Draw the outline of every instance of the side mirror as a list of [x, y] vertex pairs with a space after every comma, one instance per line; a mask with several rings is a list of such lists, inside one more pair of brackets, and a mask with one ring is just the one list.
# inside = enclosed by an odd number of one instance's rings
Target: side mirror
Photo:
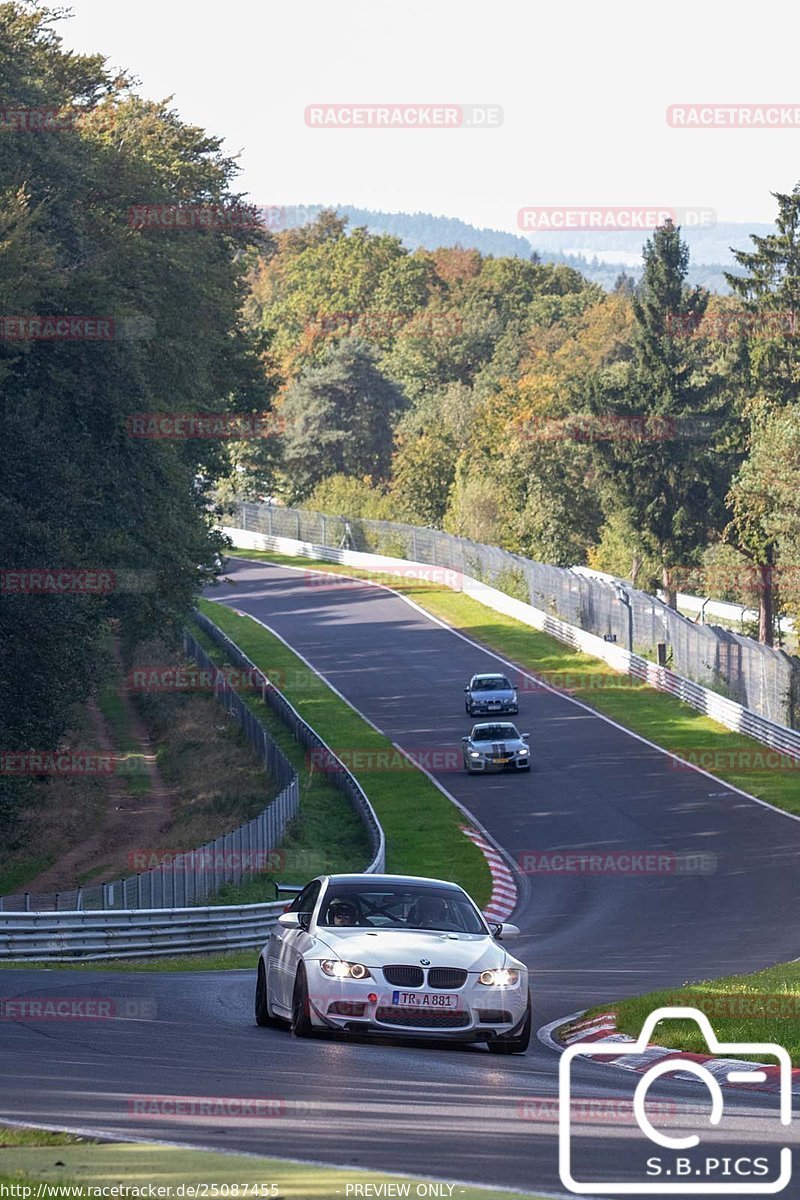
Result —
[[528, 741], [530, 734], [528, 733], [522, 733], [520, 736], [522, 741]]
[[467, 686], [463, 689], [465, 693], [469, 692], [470, 689], [469, 686]]
[[465, 735], [461, 737], [462, 742], [467, 742], [470, 740], [468, 735]]
[[494, 936], [499, 940], [509, 940], [520, 936], [520, 930], [516, 925], [509, 923], [500, 923], [493, 926]]
[[300, 914], [296, 912], [284, 912], [279, 915], [277, 921], [280, 926], [291, 929], [300, 927]]

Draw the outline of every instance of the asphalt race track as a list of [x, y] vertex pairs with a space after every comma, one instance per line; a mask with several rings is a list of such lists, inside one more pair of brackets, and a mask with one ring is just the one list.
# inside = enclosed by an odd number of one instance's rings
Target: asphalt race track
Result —
[[[494, 1057], [483, 1048], [356, 1041], [301, 1041], [252, 1023], [252, 972], [167, 975], [14, 971], [0, 973], [2, 997], [114, 997], [130, 1016], [112, 1020], [5, 1020], [0, 1023], [0, 1117], [393, 1171], [413, 1171], [433, 1178], [564, 1193], [558, 1172], [557, 1123], [558, 1055], [535, 1039], [527, 1056]], [[522, 694], [518, 728], [531, 734], [534, 768], [530, 775], [477, 777], [446, 769], [433, 773], [512, 857], [572, 849], [714, 856], [712, 872], [632, 876], [540, 874], [523, 878], [515, 920], [525, 936], [508, 947], [532, 968], [535, 1028], [590, 1005], [691, 979], [759, 968], [799, 954], [794, 919], [800, 897], [800, 823], [740, 796], [698, 772], [674, 769], [668, 757], [559, 695], [538, 690]], [[495, 658], [435, 623], [390, 592], [369, 586], [311, 587], [303, 572], [251, 563], [231, 563], [234, 586], [223, 585], [210, 594], [272, 627], [389, 737], [413, 753], [425, 748], [459, 750], [466, 728], [462, 688], [471, 672], [502, 669]], [[579, 1122], [575, 1156], [582, 1178], [640, 1181], [647, 1153], [613, 1114], [630, 1100], [639, 1076], [586, 1061], [575, 1066], [575, 1094], [598, 1101], [597, 1116]], [[797, 1140], [777, 1123], [776, 1096], [726, 1089], [724, 1124], [704, 1144], [710, 1157], [775, 1156], [777, 1147]], [[274, 1102], [267, 1117], [166, 1116], [134, 1110], [136, 1097], [264, 1097]], [[707, 1121], [708, 1096], [701, 1086], [672, 1079], [652, 1089], [675, 1128]], [[800, 1199], [797, 1178], [780, 1195]]]

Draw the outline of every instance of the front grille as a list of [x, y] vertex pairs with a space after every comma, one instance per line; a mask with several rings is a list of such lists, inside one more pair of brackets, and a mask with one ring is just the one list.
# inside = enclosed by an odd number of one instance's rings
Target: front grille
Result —
[[462, 987], [467, 981], [467, 971], [454, 968], [431, 968], [428, 972], [428, 985], [435, 989], [452, 989]]
[[384, 1006], [377, 1009], [375, 1015], [377, 1021], [405, 1027], [428, 1028], [459, 1028], [469, 1024], [470, 1018], [468, 1013], [447, 1011], [435, 1012], [431, 1011], [419, 1012], [391, 1006]]
[[503, 1024], [510, 1023], [513, 1019], [511, 1014], [503, 1010], [497, 1010], [487, 1009], [479, 1011], [478, 1016], [481, 1023]]
[[424, 973], [421, 967], [410, 965], [390, 965], [383, 968], [383, 974], [388, 983], [402, 987], [422, 987], [424, 980]]

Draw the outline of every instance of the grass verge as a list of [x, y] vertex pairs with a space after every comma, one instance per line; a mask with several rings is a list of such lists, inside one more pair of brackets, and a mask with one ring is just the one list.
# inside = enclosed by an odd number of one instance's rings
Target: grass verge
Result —
[[[200, 607], [266, 674], [278, 674], [283, 692], [309, 724], [333, 750], [344, 755], [372, 803], [385, 832], [387, 847], [387, 871], [450, 879], [462, 885], [482, 907], [491, 895], [491, 876], [481, 851], [460, 831], [465, 817], [421, 771], [396, 751], [387, 738], [375, 731], [290, 649], [251, 618], [242, 617], [223, 605], [201, 600]], [[360, 769], [359, 759], [375, 769]]]
[[308, 559], [246, 549], [231, 551], [247, 558], [383, 581], [439, 619], [554, 686], [681, 758], [698, 763], [723, 780], [786, 811], [800, 815], [800, 771], [788, 761], [778, 768], [770, 767], [767, 748], [755, 740], [728, 729], [676, 699], [612, 670], [601, 660], [575, 650], [513, 618], [494, 612], [470, 597], [447, 588]]
[[[696, 1008], [707, 1016], [719, 1042], [775, 1042], [789, 1051], [794, 1066], [800, 1066], [800, 962], [788, 962], [748, 975], [734, 975], [710, 981], [693, 982], [669, 991], [657, 991], [591, 1010], [590, 1015], [608, 1012], [615, 1012], [619, 1031], [638, 1037], [647, 1016], [660, 1006], [687, 1006]], [[708, 1052], [708, 1047], [697, 1025], [689, 1020], [661, 1021], [656, 1028], [655, 1041], [667, 1047], [694, 1053]], [[759, 1060], [759, 1055], [736, 1055]]]
[[[120, 1143], [101, 1144], [77, 1140], [46, 1140], [58, 1136], [29, 1131], [26, 1142], [6, 1142], [9, 1131], [0, 1129], [0, 1185], [16, 1185], [17, 1190], [4, 1194], [25, 1197], [19, 1189], [26, 1184], [34, 1184], [27, 1196], [38, 1196], [38, 1184], [50, 1185], [42, 1189], [41, 1200], [54, 1200], [63, 1193], [55, 1188], [69, 1186], [82, 1190], [68, 1193], [74, 1197], [93, 1195], [85, 1189], [117, 1184], [129, 1188], [163, 1187], [165, 1199], [191, 1195], [189, 1185], [206, 1185], [206, 1190], [194, 1193], [201, 1196], [280, 1197], [284, 1200], [322, 1200], [347, 1194], [347, 1184], [380, 1184], [405, 1182], [410, 1185], [408, 1194], [415, 1196], [419, 1176], [400, 1176], [299, 1163], [279, 1159], [183, 1149], [161, 1145]], [[487, 1200], [495, 1194], [492, 1189], [455, 1186], [452, 1193], [454, 1200]], [[530, 1193], [514, 1193], [529, 1200], [537, 1200]]]
[[[209, 902], [223, 904], [256, 903], [275, 899], [274, 882], [302, 883], [322, 872], [362, 871], [371, 859], [368, 835], [360, 819], [340, 791], [331, 784], [324, 772], [313, 769], [306, 760], [306, 752], [279, 717], [255, 695], [242, 691], [242, 697], [268, 731], [299, 774], [300, 802], [298, 815], [289, 823], [281, 848], [269, 856], [268, 870], [238, 885], [225, 884]], [[192, 633], [215, 663], [221, 666], [229, 665], [223, 653], [199, 626], [192, 626]]]

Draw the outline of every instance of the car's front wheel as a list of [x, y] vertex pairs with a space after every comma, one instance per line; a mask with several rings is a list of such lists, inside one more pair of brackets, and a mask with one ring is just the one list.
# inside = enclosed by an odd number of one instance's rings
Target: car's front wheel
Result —
[[262, 958], [259, 959], [255, 999], [255, 1016], [256, 1024], [261, 1027], [274, 1027], [282, 1023], [271, 1014], [267, 997], [266, 975]]
[[311, 1037], [315, 1031], [310, 1017], [310, 1004], [305, 968], [301, 965], [298, 970], [293, 990], [292, 1005], [291, 1031], [294, 1036], [302, 1038]]
[[521, 1030], [515, 1037], [497, 1038], [487, 1043], [490, 1053], [505, 1055], [526, 1053], [529, 1045], [532, 1025], [532, 1010], [529, 996], [525, 1018]]

